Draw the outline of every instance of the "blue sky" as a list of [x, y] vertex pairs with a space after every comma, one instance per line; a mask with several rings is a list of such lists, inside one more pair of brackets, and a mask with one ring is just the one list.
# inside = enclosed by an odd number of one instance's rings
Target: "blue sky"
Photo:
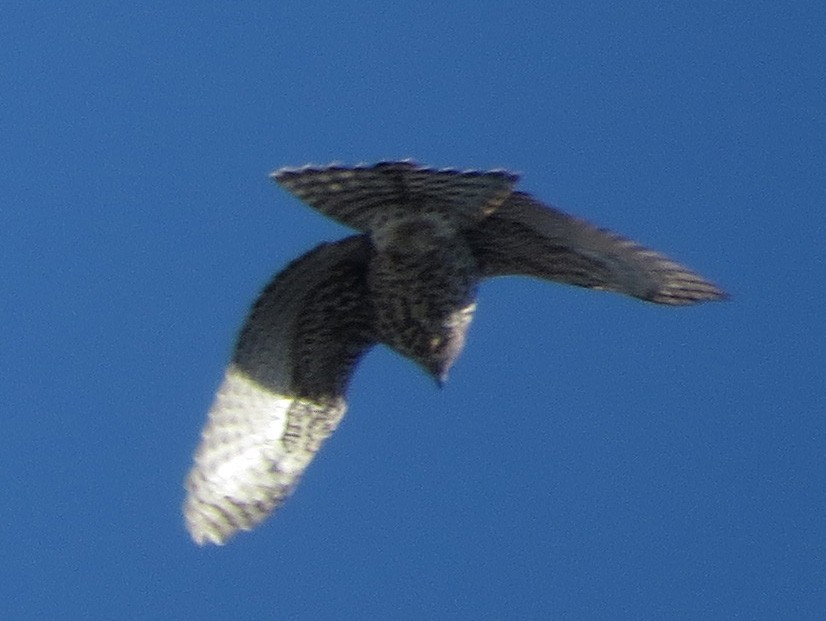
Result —
[[[825, 6], [819, 2], [442, 3], [286, 2], [273, 3], [6, 3], [0, 11], [0, 159], [0, 254], [2, 303], [0, 478], [1, 619], [355, 618], [816, 618], [826, 610], [826, 359], [824, 271], [826, 137]], [[502, 279], [484, 284], [466, 350], [441, 392], [414, 366], [379, 347], [363, 361], [350, 387], [350, 411], [286, 505], [260, 528], [221, 548], [199, 549], [187, 537], [180, 514], [182, 484], [206, 414], [246, 310], [271, 275], [315, 244], [349, 234], [270, 183], [270, 170], [313, 162], [369, 162], [402, 156], [440, 167], [504, 167], [522, 173], [520, 187], [560, 207], [664, 251], [730, 290], [732, 301], [683, 309], [660, 308], [617, 296], [528, 280]]]

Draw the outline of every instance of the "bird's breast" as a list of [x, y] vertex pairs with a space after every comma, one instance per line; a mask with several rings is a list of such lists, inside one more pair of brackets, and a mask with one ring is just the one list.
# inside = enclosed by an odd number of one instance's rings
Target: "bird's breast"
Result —
[[368, 283], [374, 305], [377, 331], [380, 340], [435, 374], [443, 375], [461, 351], [474, 308], [479, 270], [469, 246], [461, 235], [445, 236], [436, 234], [426, 224], [419, 227], [411, 223], [394, 232], [396, 242], [377, 248], [369, 268]]

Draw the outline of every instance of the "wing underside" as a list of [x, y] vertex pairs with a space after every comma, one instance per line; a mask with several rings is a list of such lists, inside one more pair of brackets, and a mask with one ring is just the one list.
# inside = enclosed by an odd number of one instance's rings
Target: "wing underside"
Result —
[[723, 291], [694, 272], [663, 255], [633, 241], [547, 206], [520, 191], [513, 194], [500, 208], [467, 234], [484, 276], [525, 275], [585, 287], [618, 292], [656, 303], [670, 305], [682, 305], [725, 298]]
[[334, 431], [345, 411], [345, 392], [354, 364], [372, 344], [372, 312], [366, 292], [365, 267], [370, 252], [367, 238], [359, 236], [320, 246], [291, 264], [267, 286], [253, 307], [243, 327], [233, 357], [209, 413], [193, 467], [186, 481], [187, 495], [184, 510], [186, 525], [196, 543], [222, 543], [237, 530], [248, 530], [265, 518], [290, 494], [324, 440]]

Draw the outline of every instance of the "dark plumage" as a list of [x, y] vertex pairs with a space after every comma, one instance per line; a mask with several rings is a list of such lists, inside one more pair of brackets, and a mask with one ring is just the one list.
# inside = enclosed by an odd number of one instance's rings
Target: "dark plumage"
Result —
[[725, 298], [722, 290], [659, 253], [544, 205], [524, 193], [512, 191], [517, 176], [500, 170], [485, 172], [428, 169], [405, 161], [380, 163], [374, 166], [280, 169], [272, 177], [318, 211], [361, 232], [357, 235], [322, 245], [290, 264], [263, 291], [242, 328], [235, 352], [213, 404], [186, 486], [188, 493], [184, 509], [187, 527], [196, 543], [222, 543], [238, 529], [250, 529], [268, 515], [290, 493], [323, 441], [332, 433], [346, 410], [344, 396], [353, 368], [366, 350], [380, 342], [417, 363], [442, 384], [460, 352], [476, 305], [476, 289], [481, 279], [501, 275], [525, 275], [586, 287], [615, 291], [660, 304], [679, 305]]

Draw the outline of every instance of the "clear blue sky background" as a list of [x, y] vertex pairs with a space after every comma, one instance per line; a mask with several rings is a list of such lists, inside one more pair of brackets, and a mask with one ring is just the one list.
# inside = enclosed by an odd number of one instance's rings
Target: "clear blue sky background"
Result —
[[[826, 382], [825, 329], [826, 85], [823, 2], [311, 2], [5, 3], [0, 11], [0, 311], [4, 328], [0, 353], [0, 555], [0, 619], [435, 618], [821, 618], [826, 612]], [[379, 347], [365, 359], [351, 385], [349, 413], [285, 507], [259, 529], [222, 548], [199, 549], [188, 539], [180, 515], [183, 477], [241, 321], [257, 293], [274, 272], [319, 242], [349, 234], [271, 184], [266, 175], [279, 166], [403, 158], [437, 166], [504, 167], [523, 173], [521, 187], [558, 206], [667, 252], [730, 290], [733, 301], [684, 309], [662, 308], [607, 294], [514, 278], [484, 284], [467, 348], [442, 392], [412, 365]]]

